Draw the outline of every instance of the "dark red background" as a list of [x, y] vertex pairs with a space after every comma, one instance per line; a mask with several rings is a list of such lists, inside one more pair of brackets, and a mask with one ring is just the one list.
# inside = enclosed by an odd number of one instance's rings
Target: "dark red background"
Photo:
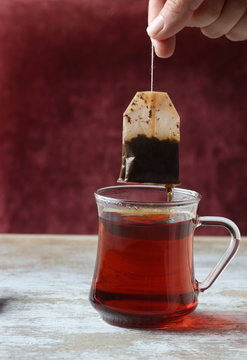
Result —
[[[93, 192], [98, 187], [114, 184], [119, 174], [121, 158], [122, 113], [136, 92], [150, 89], [150, 43], [146, 33], [147, 2], [142, 0], [10, 0], [0, 0], [0, 162], [0, 231], [20, 233], [97, 233], [97, 220]], [[247, 42], [232, 43], [226, 39], [212, 40], [205, 38], [197, 29], [186, 29], [178, 36], [176, 54], [169, 60], [155, 60], [155, 89], [168, 92], [181, 116], [181, 174], [182, 186], [199, 191], [203, 196], [199, 213], [205, 215], [219, 215], [229, 217], [238, 223], [243, 234], [247, 234], [246, 210], [247, 196], [246, 185], [247, 171], [246, 162], [247, 126], [246, 122]]]

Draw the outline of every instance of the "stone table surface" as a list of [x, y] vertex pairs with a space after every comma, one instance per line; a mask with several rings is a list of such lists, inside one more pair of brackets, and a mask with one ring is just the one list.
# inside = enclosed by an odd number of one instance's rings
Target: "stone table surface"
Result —
[[[159, 330], [133, 330], [114, 327], [103, 322], [97, 313], [88, 302], [88, 297], [95, 260], [97, 241], [95, 236], [14, 235], [0, 235], [0, 242], [0, 359], [40, 359], [127, 360], [165, 359], [170, 360], [200, 359], [235, 360], [247, 359], [247, 238], [243, 239], [239, 250], [232, 262], [209, 290], [199, 296], [199, 305], [196, 311], [179, 323]], [[195, 266], [197, 279], [202, 280], [220, 257], [228, 243], [227, 238], [215, 237], [195, 237]]]

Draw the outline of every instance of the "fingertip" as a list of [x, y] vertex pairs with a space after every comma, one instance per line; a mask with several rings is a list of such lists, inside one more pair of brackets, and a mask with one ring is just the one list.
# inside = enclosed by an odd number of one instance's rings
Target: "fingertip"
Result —
[[207, 26], [209, 27], [204, 27], [200, 29], [201, 33], [205, 36], [211, 39], [215, 39], [221, 37], [223, 34], [218, 31], [211, 26]]
[[175, 50], [176, 41], [176, 37], [174, 36], [165, 40], [157, 40], [151, 39], [153, 45], [155, 50], [156, 55], [161, 58], [168, 58], [172, 56]]
[[164, 26], [164, 19], [162, 15], [158, 15], [149, 25], [146, 30], [148, 34], [150, 37], [154, 37], [158, 35], [162, 30]]

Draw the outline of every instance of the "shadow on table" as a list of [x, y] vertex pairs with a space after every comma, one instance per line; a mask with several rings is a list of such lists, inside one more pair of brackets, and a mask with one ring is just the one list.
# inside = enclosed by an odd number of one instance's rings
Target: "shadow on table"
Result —
[[177, 322], [172, 323], [163, 329], [157, 330], [160, 331], [189, 332], [194, 332], [201, 331], [209, 333], [219, 332], [238, 331], [246, 331], [247, 327], [246, 314], [237, 315], [232, 313], [216, 313], [194, 313]]
[[0, 298], [0, 314], [5, 312], [7, 305], [11, 302], [15, 300], [17, 300], [12, 297], [8, 297], [4, 298]]

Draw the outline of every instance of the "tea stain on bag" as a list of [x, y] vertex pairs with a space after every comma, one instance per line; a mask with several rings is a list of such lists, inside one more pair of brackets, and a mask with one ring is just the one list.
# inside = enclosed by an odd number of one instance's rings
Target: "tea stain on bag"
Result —
[[172, 196], [172, 190], [173, 186], [179, 184], [179, 166], [180, 118], [172, 102], [167, 93], [161, 92], [148, 91], [144, 92], [137, 92], [133, 99], [123, 114], [123, 134], [122, 165], [118, 182], [125, 183], [164, 184], [167, 190], [168, 201]]

